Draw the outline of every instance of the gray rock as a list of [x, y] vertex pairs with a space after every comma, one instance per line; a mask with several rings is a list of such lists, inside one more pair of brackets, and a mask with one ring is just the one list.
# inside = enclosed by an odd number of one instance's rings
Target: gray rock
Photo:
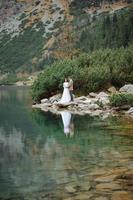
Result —
[[67, 186], [64, 188], [68, 191], [67, 192], [71, 193], [75, 193], [76, 191], [77, 190], [73, 187], [71, 186]]
[[99, 108], [100, 107], [96, 104], [89, 104], [88, 107], [89, 110], [95, 110]]
[[78, 200], [88, 200], [92, 198], [93, 196], [93, 194], [89, 194], [88, 191], [87, 192], [83, 192], [77, 193], [78, 194], [74, 197], [76, 198], [71, 198], [68, 200], [73, 200], [71, 199]]
[[101, 196], [96, 198], [94, 199], [96, 200], [109, 200], [105, 197]]
[[124, 106], [119, 106], [120, 110], [126, 110], [130, 109], [130, 105], [122, 105]]
[[133, 94], [133, 84], [126, 84], [128, 85], [123, 85], [125, 86], [121, 87], [119, 91], [122, 92], [130, 93]]
[[92, 101], [90, 99], [82, 100], [76, 99], [73, 101], [80, 105], [83, 104], [81, 105], [86, 104], [90, 104]]
[[84, 110], [84, 114], [88, 114], [91, 115], [93, 111], [86, 109], [88, 110]]
[[92, 116], [98, 116], [102, 114], [104, 112], [101, 110], [96, 110], [92, 112], [91, 115]]
[[50, 101], [46, 98], [41, 100], [41, 104], [44, 104], [49, 102]]
[[109, 95], [104, 92], [100, 92], [97, 96], [98, 102], [100, 103], [104, 106], [109, 104], [110, 103], [109, 99]]
[[130, 105], [122, 105], [124, 106], [114, 107], [113, 106], [113, 110], [118, 111], [126, 110], [130, 109]]
[[89, 99], [85, 96], [83, 96], [75, 98], [75, 101], [85, 101]]
[[127, 112], [127, 114], [129, 114], [133, 115], [133, 107], [131, 107]]
[[100, 97], [98, 101], [99, 102], [103, 104], [101, 105], [108, 105], [110, 102], [108, 96], [104, 96], [106, 97]]
[[60, 101], [61, 95], [62, 94], [57, 94], [49, 98], [49, 101], [52, 103]]
[[97, 103], [98, 102], [98, 98], [91, 98], [91, 103]]
[[58, 102], [54, 102], [53, 104], [60, 108], [65, 108], [69, 106], [69, 109], [71, 105], [72, 109], [74, 105], [75, 106], [78, 104], [74, 102], [62, 103]]
[[88, 100], [84, 101], [85, 104], [90, 104], [95, 102], [91, 99], [86, 99]]
[[103, 112], [102, 114], [102, 118], [103, 120], [107, 118], [111, 115], [112, 111], [110, 110], [111, 111]]
[[92, 97], [96, 97], [97, 95], [97, 93], [92, 92], [88, 94], [90, 95], [88, 96]]
[[106, 183], [114, 181], [118, 176], [117, 174], [110, 174], [112, 175], [102, 176], [101, 176], [95, 179], [96, 182], [101, 182]]
[[113, 183], [101, 183], [97, 185], [96, 186], [96, 190], [100, 191], [104, 191], [109, 190], [109, 191], [113, 190], [117, 190], [121, 189], [121, 186], [119, 184], [115, 183], [111, 182]]
[[99, 98], [104, 97], [108, 97], [109, 95], [108, 94], [104, 92], [101, 92], [96, 96], [99, 100]]

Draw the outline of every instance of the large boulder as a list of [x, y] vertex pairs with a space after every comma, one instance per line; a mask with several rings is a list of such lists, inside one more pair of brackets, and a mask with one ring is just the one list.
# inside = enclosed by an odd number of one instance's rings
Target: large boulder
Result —
[[59, 102], [61, 98], [61, 94], [57, 94], [49, 98], [49, 101], [52, 103]]
[[109, 99], [109, 95], [108, 94], [104, 92], [100, 92], [97, 96], [98, 102], [102, 104], [103, 105], [108, 105], [110, 103]]
[[130, 93], [133, 94], [133, 84], [128, 84], [124, 85], [123, 87], [121, 87], [119, 91], [122, 92]]

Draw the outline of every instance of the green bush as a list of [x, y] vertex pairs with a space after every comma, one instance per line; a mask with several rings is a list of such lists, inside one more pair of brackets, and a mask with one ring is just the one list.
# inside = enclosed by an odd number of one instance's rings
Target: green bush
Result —
[[100, 50], [94, 52], [90, 54], [84, 53], [78, 57], [73, 59], [66, 59], [56, 62], [50, 66], [47, 67], [42, 74], [39, 75], [37, 80], [34, 83], [32, 89], [32, 95], [34, 100], [39, 100], [44, 97], [48, 97], [58, 92], [58, 91], [62, 91], [62, 85], [65, 76], [71, 76], [74, 81], [74, 91], [77, 93], [82, 93], [87, 94], [92, 91], [95, 92], [101, 89], [101, 88], [105, 88], [108, 84], [114, 84], [114, 86], [121, 86], [127, 82], [133, 83], [133, 45], [132, 45], [126, 49], [122, 48], [114, 50], [110, 49]]
[[110, 102], [112, 106], [118, 106], [129, 105], [133, 106], [133, 94], [120, 93], [118, 94], [114, 94], [111, 96], [110, 97]]

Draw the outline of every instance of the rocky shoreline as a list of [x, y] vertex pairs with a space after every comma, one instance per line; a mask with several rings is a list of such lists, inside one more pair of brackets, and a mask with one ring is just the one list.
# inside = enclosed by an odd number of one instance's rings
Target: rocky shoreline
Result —
[[59, 114], [61, 110], [66, 110], [74, 114], [83, 115], [87, 114], [91, 116], [100, 116], [104, 118], [106, 118], [111, 115], [125, 114], [130, 116], [133, 117], [133, 107], [129, 106], [131, 105], [126, 105], [118, 107], [112, 107], [110, 104], [110, 98], [109, 100], [110, 95], [114, 94], [115, 93], [128, 93], [133, 94], [133, 85], [131, 84], [123, 86], [118, 92], [115, 87], [113, 87], [109, 88], [107, 92], [94, 93], [92, 92], [88, 94], [90, 95], [85, 96], [75, 97], [73, 102], [66, 103], [66, 104], [60, 104], [61, 94], [58, 94], [53, 96], [48, 99], [42, 99], [40, 104], [37, 104], [33, 105], [33, 108], [39, 108], [44, 111], [46, 112], [49, 111], [55, 114]]

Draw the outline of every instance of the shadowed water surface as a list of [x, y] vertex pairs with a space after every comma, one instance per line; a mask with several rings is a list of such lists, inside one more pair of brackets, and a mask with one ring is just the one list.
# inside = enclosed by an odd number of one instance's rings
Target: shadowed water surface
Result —
[[25, 199], [58, 199], [62, 199], [66, 200], [75, 199], [95, 199], [101, 197], [108, 199], [117, 200], [124, 191], [127, 199], [132, 199], [133, 181], [132, 182], [133, 174], [133, 127], [131, 118], [113, 117], [106, 119], [93, 118], [88, 116], [72, 116], [70, 113], [62, 111], [59, 116], [49, 113], [45, 113], [39, 110], [32, 109], [29, 89], [25, 87], [0, 87], [0, 199], [10, 199], [14, 200]]

